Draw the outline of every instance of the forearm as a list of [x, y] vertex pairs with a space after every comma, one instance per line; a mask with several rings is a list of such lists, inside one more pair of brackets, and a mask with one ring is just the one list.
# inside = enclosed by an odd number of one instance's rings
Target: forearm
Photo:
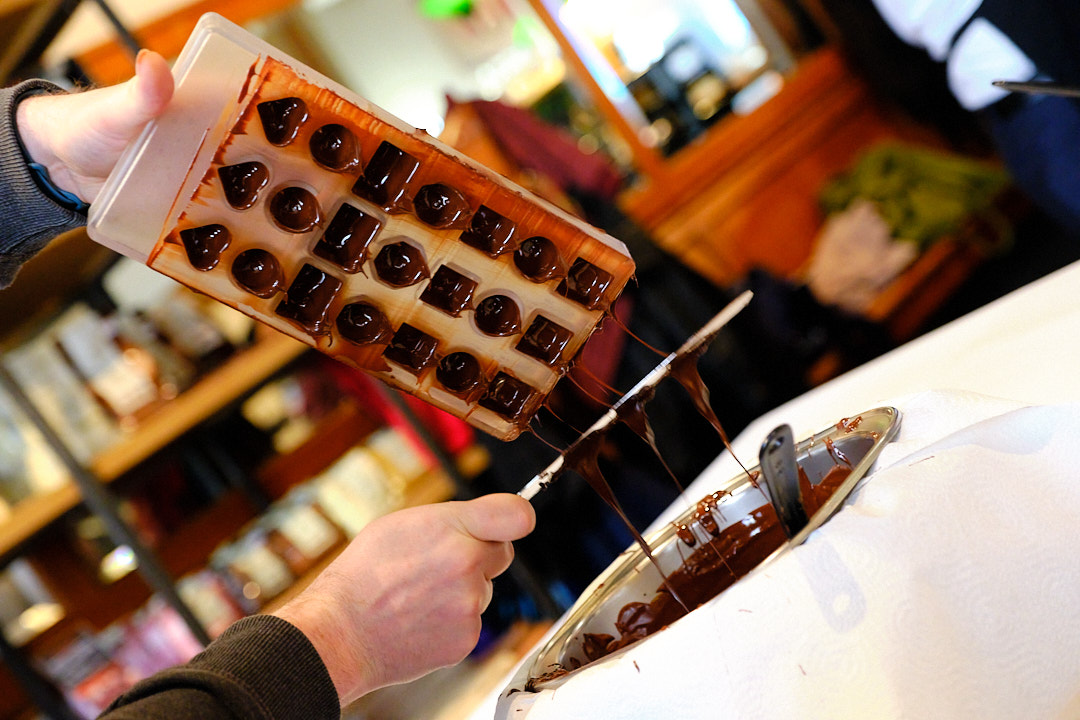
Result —
[[0, 89], [0, 217], [3, 221], [0, 225], [0, 289], [8, 285], [19, 267], [45, 246], [50, 240], [63, 233], [86, 224], [85, 215], [66, 208], [49, 197], [35, 180], [21, 142], [16, 124], [16, 110], [18, 102], [30, 95], [39, 93], [60, 92], [59, 87], [42, 81], [29, 81], [13, 87]]
[[279, 618], [268, 616], [255, 616], [238, 622], [190, 663], [157, 674], [141, 682], [114, 702], [100, 720], [126, 720], [164, 718], [171, 720], [231, 720], [235, 719], [286, 720], [293, 718], [308, 720], [336, 719], [340, 717], [339, 699], [326, 669], [313, 646], [299, 630]]

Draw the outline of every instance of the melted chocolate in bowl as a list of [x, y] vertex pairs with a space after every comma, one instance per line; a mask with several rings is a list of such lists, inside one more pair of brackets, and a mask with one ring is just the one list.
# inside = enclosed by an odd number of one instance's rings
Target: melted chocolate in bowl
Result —
[[[574, 607], [561, 629], [533, 659], [524, 689], [533, 690], [558, 682], [568, 672], [606, 657], [664, 628], [711, 599], [766, 560], [787, 541], [771, 504], [753, 482], [757, 468], [738, 476], [684, 512], [680, 517], [649, 537], [645, 545], [655, 557], [656, 568], [646, 558], [644, 549], [632, 549], [596, 580]], [[879, 408], [849, 419], [800, 442], [797, 447], [801, 489], [813, 529], [822, 523], [868, 470], [882, 448], [899, 430], [899, 414], [894, 408]], [[585, 451], [585, 469], [575, 468], [587, 477], [589, 452]]]

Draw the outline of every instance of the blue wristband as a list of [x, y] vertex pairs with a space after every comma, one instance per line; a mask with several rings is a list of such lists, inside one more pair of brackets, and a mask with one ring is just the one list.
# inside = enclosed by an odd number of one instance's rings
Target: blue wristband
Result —
[[56, 187], [52, 182], [47, 170], [44, 166], [38, 163], [31, 162], [27, 164], [41, 189], [52, 199], [64, 207], [83, 214], [87, 212], [89, 205], [74, 194]]

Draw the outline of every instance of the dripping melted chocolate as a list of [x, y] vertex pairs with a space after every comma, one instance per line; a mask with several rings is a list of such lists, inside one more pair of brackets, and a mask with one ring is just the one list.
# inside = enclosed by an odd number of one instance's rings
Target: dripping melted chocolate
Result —
[[[720, 529], [713, 512], [716, 498], [709, 496], [700, 503], [694, 518], [712, 539], [696, 548], [676, 571], [670, 573], [649, 602], [631, 602], [622, 607], [615, 623], [618, 637], [606, 634], [586, 634], [584, 638], [585, 661], [590, 662], [629, 645], [669, 625], [688, 612], [682, 603], [692, 610], [710, 600], [758, 565], [787, 540], [772, 505], [765, 502], [741, 521]], [[816, 485], [801, 482], [807, 513], [811, 516], [834, 493], [850, 473], [850, 468], [836, 466]], [[677, 529], [679, 540], [691, 547], [698, 545], [697, 538], [689, 527], [684, 526]]]

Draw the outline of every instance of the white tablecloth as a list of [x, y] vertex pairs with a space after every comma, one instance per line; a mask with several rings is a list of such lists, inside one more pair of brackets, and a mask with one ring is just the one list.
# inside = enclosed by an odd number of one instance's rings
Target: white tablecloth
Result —
[[[798, 437], [880, 404], [896, 404], [905, 415], [900, 434], [846, 506], [803, 545], [670, 628], [637, 645], [616, 661], [591, 667], [554, 691], [516, 698], [507, 716], [531, 720], [589, 718], [846, 718], [947, 718], [1080, 717], [1080, 478], [1076, 478], [1080, 449], [1080, 404], [1080, 265], [1071, 266], [803, 395], [755, 421], [735, 441], [736, 452], [752, 459], [763, 436], [779, 422], [791, 423]], [[689, 497], [696, 498], [738, 470], [724, 454], [689, 488]], [[479, 720], [495, 716], [494, 695], [472, 717]], [[685, 506], [678, 501], [656, 521], [662, 524]]]

